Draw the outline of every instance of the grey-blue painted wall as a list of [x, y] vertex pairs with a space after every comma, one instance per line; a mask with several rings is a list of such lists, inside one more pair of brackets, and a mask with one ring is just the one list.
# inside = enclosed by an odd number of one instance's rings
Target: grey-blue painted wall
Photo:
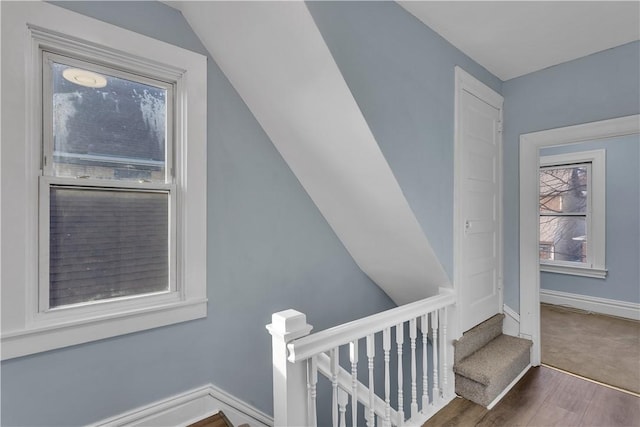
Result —
[[504, 99], [504, 203], [505, 303], [515, 310], [519, 310], [519, 136], [526, 133], [636, 114], [640, 113], [640, 41], [624, 45], [552, 67], [504, 82], [502, 88]]
[[540, 285], [542, 289], [559, 291], [636, 303], [640, 302], [640, 136], [637, 134], [628, 136], [541, 149], [541, 155], [549, 155], [601, 149], [606, 149], [606, 265], [608, 272], [606, 279], [599, 279], [545, 272], [541, 273]]
[[461, 52], [401, 7], [396, 2], [326, 2], [307, 2], [313, 17], [413, 211], [450, 279], [453, 279], [453, 203], [454, 67], [458, 65], [495, 90], [501, 92], [501, 81]]
[[[360, 271], [247, 108], [213, 60], [208, 58], [208, 96], [208, 123], [208, 175], [201, 178], [208, 180], [207, 281], [209, 301], [207, 318], [5, 361], [1, 367], [1, 425], [6, 426], [71, 426], [88, 424], [211, 382], [265, 412], [272, 413], [272, 378], [270, 337], [264, 327], [273, 312], [293, 308], [307, 313], [309, 322], [318, 330], [393, 307], [387, 296]], [[205, 50], [180, 13], [164, 4], [153, 2], [69, 2], [64, 7], [179, 46], [205, 54]]]

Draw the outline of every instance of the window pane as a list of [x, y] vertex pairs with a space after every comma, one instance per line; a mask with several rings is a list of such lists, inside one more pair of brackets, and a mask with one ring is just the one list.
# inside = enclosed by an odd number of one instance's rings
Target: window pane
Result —
[[142, 294], [169, 290], [168, 241], [168, 193], [121, 191], [50, 187], [50, 307]]
[[585, 217], [579, 216], [560, 217], [548, 216], [540, 216], [540, 249], [541, 259], [547, 259], [559, 261], [586, 262], [586, 246], [587, 242]]
[[100, 179], [165, 181], [165, 159], [167, 126], [166, 89], [112, 76], [92, 73], [60, 63], [52, 63], [53, 83], [53, 176], [74, 177], [82, 176]]
[[540, 170], [540, 211], [543, 213], [585, 213], [587, 204], [587, 193], [588, 167], [584, 165], [570, 167], [546, 168]]

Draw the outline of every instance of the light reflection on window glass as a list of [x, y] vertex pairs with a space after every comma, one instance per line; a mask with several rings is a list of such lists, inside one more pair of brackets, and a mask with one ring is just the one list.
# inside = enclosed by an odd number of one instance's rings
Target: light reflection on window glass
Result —
[[102, 87], [89, 87], [74, 83], [63, 77], [63, 71], [74, 67], [54, 62], [52, 66], [53, 82], [53, 172], [55, 176], [70, 177], [86, 177], [104, 179], [165, 182], [167, 119], [167, 89], [103, 74], [107, 84]]

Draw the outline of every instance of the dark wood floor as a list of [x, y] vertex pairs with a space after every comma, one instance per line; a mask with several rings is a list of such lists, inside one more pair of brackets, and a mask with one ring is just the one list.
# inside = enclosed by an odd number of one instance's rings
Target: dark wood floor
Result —
[[464, 399], [457, 398], [428, 421], [423, 427], [484, 426], [546, 426], [572, 427], [576, 426], [621, 427], [640, 427], [640, 398], [543, 366], [531, 369], [513, 389], [490, 411]]

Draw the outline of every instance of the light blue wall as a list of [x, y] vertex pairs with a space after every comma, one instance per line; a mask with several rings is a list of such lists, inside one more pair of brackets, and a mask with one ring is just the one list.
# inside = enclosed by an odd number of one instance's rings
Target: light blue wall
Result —
[[608, 272], [606, 280], [551, 273], [541, 272], [541, 288], [546, 289], [637, 303], [640, 302], [640, 151], [640, 138], [637, 134], [623, 137], [548, 148], [541, 151], [541, 155], [560, 154], [599, 149], [606, 149], [606, 265]]
[[504, 127], [504, 229], [505, 276], [505, 303], [519, 312], [519, 136], [526, 133], [636, 114], [640, 113], [640, 42], [634, 42], [504, 82], [502, 88], [505, 100]]
[[[90, 423], [210, 382], [268, 413], [272, 413], [272, 382], [270, 337], [264, 327], [273, 312], [292, 307], [306, 313], [309, 321], [318, 330], [390, 308], [394, 305], [357, 267], [235, 91], [210, 57], [208, 67], [208, 176], [201, 179], [208, 179], [208, 318], [2, 362], [1, 393], [2, 426], [70, 426]], [[206, 51], [179, 12], [163, 4], [154, 2], [71, 2], [63, 7], [202, 53]]]
[[313, 17], [407, 199], [440, 261], [451, 279], [453, 278], [453, 192], [454, 66], [458, 65], [495, 90], [501, 92], [501, 81], [469, 58], [394, 2], [307, 2]]

